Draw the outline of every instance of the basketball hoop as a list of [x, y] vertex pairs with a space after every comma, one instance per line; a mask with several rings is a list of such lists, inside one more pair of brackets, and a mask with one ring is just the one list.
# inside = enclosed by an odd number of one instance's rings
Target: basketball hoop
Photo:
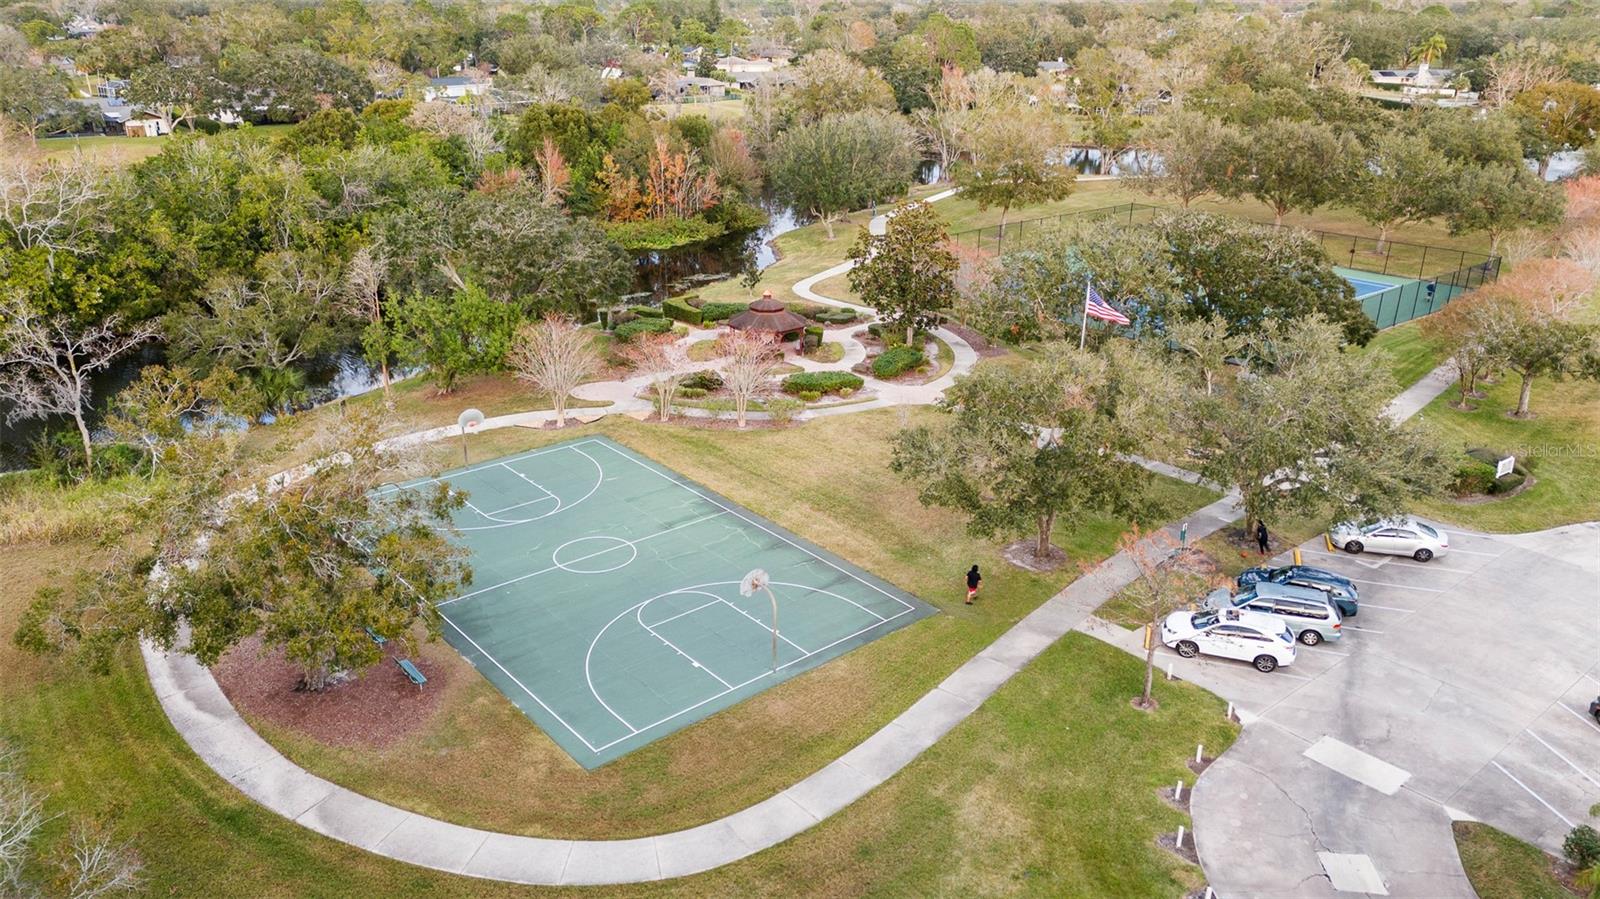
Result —
[[467, 408], [458, 417], [458, 427], [462, 436], [463, 459], [463, 465], [468, 463], [467, 435], [478, 430], [485, 420], [484, 413], [475, 408]]
[[778, 607], [775, 595], [770, 588], [770, 577], [764, 569], [757, 568], [750, 571], [739, 582], [740, 594], [745, 597], [751, 597], [759, 590], [765, 590], [771, 601], [773, 618], [772, 627], [772, 670], [775, 675], [778, 665], [778, 641], [779, 637], [778, 620]]

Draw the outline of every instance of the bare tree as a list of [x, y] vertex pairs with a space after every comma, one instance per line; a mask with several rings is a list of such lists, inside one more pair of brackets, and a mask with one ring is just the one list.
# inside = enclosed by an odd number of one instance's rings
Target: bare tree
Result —
[[1536, 85], [1558, 81], [1563, 77], [1563, 69], [1554, 60], [1553, 49], [1534, 41], [1527, 41], [1513, 47], [1505, 48], [1490, 57], [1485, 66], [1489, 84], [1485, 98], [1493, 108], [1501, 108], [1509, 104], [1516, 95]]
[[1596, 285], [1597, 274], [1570, 258], [1544, 258], [1526, 261], [1505, 275], [1493, 288], [1515, 296], [1536, 315], [1556, 319], [1565, 318], [1580, 305]]
[[570, 187], [571, 171], [551, 136], [545, 136], [541, 149], [535, 153], [534, 161], [539, 177], [542, 190], [544, 203], [549, 206], [560, 206]]
[[92, 401], [91, 375], [108, 367], [117, 357], [156, 335], [154, 323], [138, 324], [124, 330], [119, 316], [110, 316], [96, 323], [84, 324], [65, 314], [41, 315], [17, 295], [0, 302], [0, 397], [12, 402], [8, 422], [52, 415], [72, 415], [79, 431], [87, 463], [93, 463], [92, 437], [84, 417]]
[[507, 360], [518, 379], [526, 381], [548, 394], [554, 406], [557, 428], [564, 427], [566, 405], [571, 391], [601, 366], [601, 359], [594, 346], [591, 334], [567, 317], [551, 312], [540, 321], [526, 323], [516, 333]]
[[5, 163], [0, 163], [0, 226], [22, 249], [43, 248], [53, 269], [56, 253], [82, 254], [91, 249], [96, 236], [112, 227], [102, 210], [108, 194], [107, 175], [76, 154], [65, 161], [32, 161], [20, 155], [7, 154]]
[[24, 895], [24, 867], [29, 858], [32, 841], [48, 818], [44, 812], [43, 799], [29, 788], [16, 770], [16, 751], [7, 744], [0, 743], [0, 896]]
[[1207, 586], [1211, 567], [1206, 556], [1194, 547], [1182, 544], [1168, 532], [1162, 530], [1146, 533], [1136, 524], [1118, 538], [1118, 548], [1135, 566], [1138, 576], [1125, 590], [1124, 595], [1133, 601], [1144, 614], [1149, 628], [1145, 655], [1146, 669], [1142, 694], [1135, 704], [1142, 709], [1153, 709], [1155, 705], [1152, 694], [1156, 647], [1160, 639], [1160, 630], [1166, 617], [1181, 606], [1186, 598]]
[[1594, 224], [1571, 231], [1562, 238], [1562, 248], [1566, 256], [1579, 266], [1593, 275], [1600, 276], [1600, 224]]
[[738, 429], [745, 429], [747, 412], [750, 402], [758, 397], [769, 385], [770, 371], [777, 353], [777, 343], [772, 334], [765, 332], [745, 330], [731, 332], [721, 339], [722, 348], [729, 359], [723, 370], [724, 385], [734, 401]]
[[640, 334], [624, 349], [624, 355], [638, 371], [649, 376], [651, 380], [651, 388], [655, 392], [658, 411], [663, 422], [669, 419], [675, 394], [685, 375], [688, 361], [687, 353], [672, 333], [660, 334]]
[[368, 334], [363, 335], [369, 363], [375, 360], [379, 368], [385, 405], [392, 407], [391, 382], [389, 367], [389, 341], [382, 339], [385, 326], [383, 311], [383, 292], [387, 262], [382, 249], [363, 246], [354, 253], [347, 267], [344, 289], [344, 304], [347, 311], [354, 317], [366, 322]]
[[82, 824], [73, 828], [70, 846], [60, 865], [65, 875], [65, 895], [71, 899], [97, 899], [115, 893], [135, 891], [140, 885], [141, 864], [137, 857], [127, 846], [114, 843], [110, 836]]

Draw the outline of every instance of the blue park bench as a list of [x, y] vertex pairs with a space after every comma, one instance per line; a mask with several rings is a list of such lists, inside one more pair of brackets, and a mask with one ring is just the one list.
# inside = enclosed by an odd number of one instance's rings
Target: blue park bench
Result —
[[375, 644], [380, 647], [384, 646], [387, 642], [387, 638], [383, 637], [370, 627], [364, 627], [366, 633]]
[[416, 685], [419, 689], [427, 683], [427, 678], [409, 659], [396, 659], [396, 662], [400, 669], [412, 683]]

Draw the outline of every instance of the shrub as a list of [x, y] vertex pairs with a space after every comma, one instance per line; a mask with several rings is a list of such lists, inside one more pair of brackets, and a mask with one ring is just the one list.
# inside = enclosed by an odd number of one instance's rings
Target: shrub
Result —
[[822, 371], [820, 372], [802, 372], [789, 375], [782, 382], [782, 391], [792, 395], [797, 395], [807, 392], [815, 392], [819, 394], [836, 393], [842, 389], [857, 390], [865, 384], [862, 378], [852, 373], [839, 371]]
[[709, 302], [703, 305], [700, 310], [703, 322], [712, 322], [723, 321], [747, 309], [749, 305], [743, 303]]
[[641, 305], [633, 305], [626, 308], [630, 312], [639, 317], [656, 318], [664, 317], [665, 313], [661, 308]]
[[668, 318], [694, 325], [699, 325], [703, 322], [701, 311], [690, 304], [685, 297], [665, 299], [661, 307], [661, 313]]
[[1579, 870], [1585, 870], [1600, 863], [1600, 834], [1593, 828], [1586, 824], [1580, 824], [1572, 829], [1563, 842], [1563, 855]]
[[713, 370], [708, 369], [694, 372], [685, 377], [681, 383], [681, 388], [698, 389], [706, 392], [718, 389], [723, 386], [724, 381], [721, 375]]
[[805, 402], [814, 402], [820, 400], [823, 394], [815, 390], [801, 390], [796, 395], [799, 399]]
[[922, 350], [905, 346], [894, 346], [877, 356], [872, 363], [873, 374], [880, 378], [892, 378], [920, 367], [927, 361]]
[[765, 402], [765, 408], [772, 420], [777, 423], [786, 423], [792, 420], [794, 414], [802, 409], [805, 405], [800, 400], [783, 397], [777, 397]]
[[629, 342], [636, 336], [643, 333], [669, 333], [672, 329], [672, 322], [665, 318], [638, 318], [615, 327], [614, 334], [617, 341], [623, 343]]
[[677, 392], [678, 396], [686, 398], [698, 398], [706, 396], [708, 392], [705, 388], [700, 387], [680, 386]]
[[840, 389], [837, 393], [838, 397], [845, 398], [851, 396], [855, 393], [853, 388], [846, 387]]
[[852, 310], [844, 310], [846, 311], [827, 312], [816, 315], [815, 320], [828, 324], [847, 324], [852, 322], [857, 318], [856, 313]]
[[1453, 477], [1452, 492], [1455, 496], [1461, 497], [1487, 494], [1491, 490], [1495, 479], [1495, 470], [1493, 466], [1473, 459], [1458, 466]]
[[1499, 495], [1514, 491], [1525, 483], [1529, 475], [1523, 460], [1516, 460], [1512, 473], [1497, 478], [1495, 474], [1499, 460], [1505, 458], [1506, 454], [1496, 450], [1481, 447], [1468, 449], [1466, 454], [1472, 460], [1458, 467], [1453, 487], [1456, 496], [1481, 495]]

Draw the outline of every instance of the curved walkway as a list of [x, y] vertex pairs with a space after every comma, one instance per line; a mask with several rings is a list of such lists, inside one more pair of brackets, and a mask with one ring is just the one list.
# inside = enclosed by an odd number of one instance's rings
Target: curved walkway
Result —
[[[206, 764], [252, 799], [311, 830], [392, 859], [468, 876], [536, 885], [619, 884], [681, 877], [726, 865], [791, 838], [841, 810], [893, 776], [973, 712], [1018, 671], [1136, 576], [1134, 564], [1120, 552], [1049, 599], [878, 731], [838, 759], [776, 795], [736, 813], [695, 827], [650, 837], [622, 840], [569, 840], [511, 835], [453, 824], [374, 800], [304, 770], [261, 738], [229, 702], [209, 670], [183, 651], [164, 652], [147, 643], [142, 648], [154, 693], [179, 734]], [[976, 352], [958, 336], [943, 329], [936, 333], [954, 348], [956, 359], [951, 371], [926, 385], [875, 383], [879, 395], [870, 402], [807, 411], [808, 416], [846, 413], [899, 404], [932, 402], [978, 359]], [[648, 378], [586, 384], [575, 393], [585, 399], [611, 401], [607, 408], [571, 410], [582, 421], [608, 414], [649, 414], [652, 404], [636, 395]], [[1199, 539], [1223, 527], [1236, 516], [1236, 498], [1230, 495], [1199, 510], [1186, 522], [1190, 539]], [[483, 430], [550, 421], [552, 412], [527, 412], [489, 418]], [[795, 285], [796, 292], [817, 302], [846, 305], [814, 292], [814, 283], [849, 269], [837, 266]], [[410, 445], [455, 435], [454, 425], [391, 438], [389, 445]], [[848, 342], [846, 360], [817, 368], [848, 366], [858, 326], [839, 333]], [[708, 340], [713, 332], [696, 330], [685, 341]], [[887, 216], [878, 216], [868, 226], [880, 234]]]

